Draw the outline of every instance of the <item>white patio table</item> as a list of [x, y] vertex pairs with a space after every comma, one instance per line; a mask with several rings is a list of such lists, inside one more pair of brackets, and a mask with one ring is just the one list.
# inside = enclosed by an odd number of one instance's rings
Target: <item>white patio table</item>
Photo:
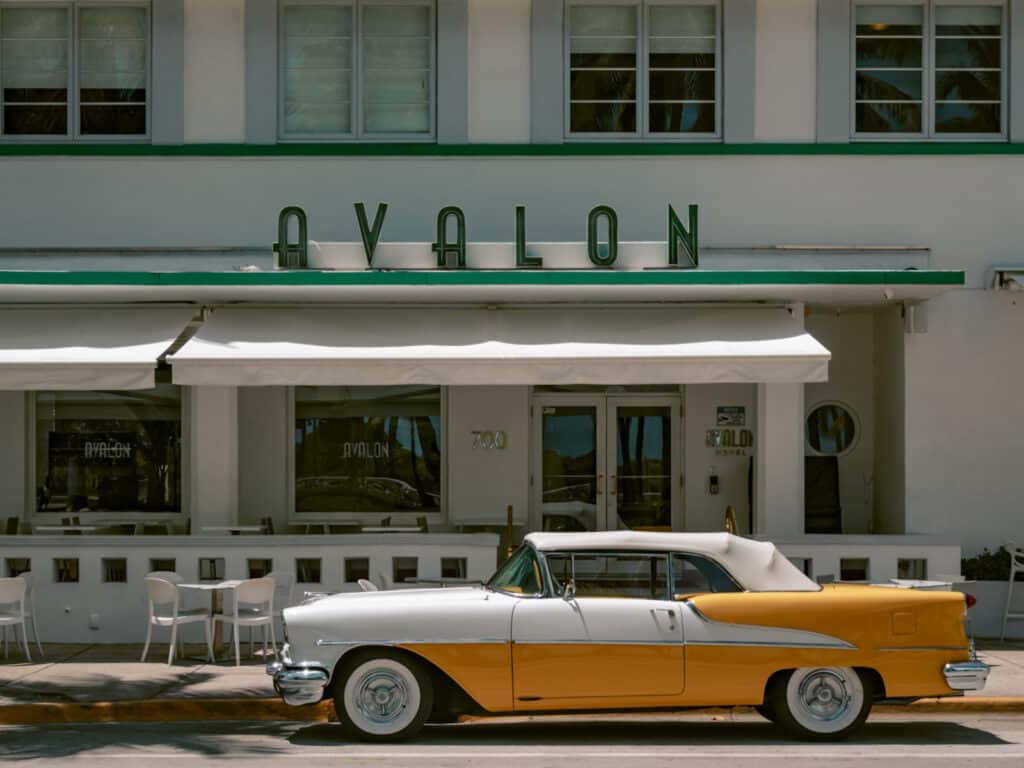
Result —
[[223, 622], [213, 622], [213, 616], [223, 610], [223, 598], [224, 592], [234, 590], [243, 580], [224, 580], [217, 581], [190, 583], [179, 583], [177, 586], [179, 590], [194, 590], [209, 593], [210, 598], [209, 607], [210, 620], [213, 624], [213, 634], [214, 658], [208, 660], [213, 661], [227, 660], [229, 657], [218, 658], [218, 653], [222, 650], [223, 642]]

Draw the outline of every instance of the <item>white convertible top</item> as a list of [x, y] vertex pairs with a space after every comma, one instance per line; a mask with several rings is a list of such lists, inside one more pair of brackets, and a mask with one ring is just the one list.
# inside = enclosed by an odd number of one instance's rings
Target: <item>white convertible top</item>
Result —
[[678, 552], [704, 555], [718, 562], [749, 591], [817, 591], [821, 588], [797, 568], [770, 542], [752, 540], [725, 533], [671, 533], [628, 531], [607, 531], [576, 533], [530, 533], [525, 540], [539, 551], [581, 551], [622, 550]]

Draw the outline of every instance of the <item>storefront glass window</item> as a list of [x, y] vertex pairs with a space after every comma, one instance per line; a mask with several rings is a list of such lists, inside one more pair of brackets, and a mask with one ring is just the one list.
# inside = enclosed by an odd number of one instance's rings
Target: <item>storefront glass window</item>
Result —
[[180, 388], [162, 383], [152, 390], [133, 392], [41, 392], [36, 394], [36, 500], [38, 512], [141, 512], [164, 513], [181, 511], [181, 482], [182, 412]]
[[852, 449], [857, 438], [857, 426], [853, 415], [846, 407], [837, 403], [827, 403], [814, 408], [807, 420], [807, 441], [811, 448], [819, 455], [840, 455]]
[[442, 449], [441, 392], [439, 387], [298, 387], [295, 396], [295, 509], [297, 513], [355, 513], [365, 516], [372, 513], [413, 512], [422, 514], [441, 511]]

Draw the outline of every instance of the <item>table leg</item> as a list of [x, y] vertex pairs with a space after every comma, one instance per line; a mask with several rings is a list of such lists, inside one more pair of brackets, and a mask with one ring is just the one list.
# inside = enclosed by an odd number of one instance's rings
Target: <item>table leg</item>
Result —
[[[217, 656], [222, 649], [223, 641], [223, 634], [224, 622], [214, 622], [213, 631], [213, 639], [214, 653], [215, 661]], [[223, 595], [222, 591], [218, 589], [211, 590], [211, 617], [223, 611]]]

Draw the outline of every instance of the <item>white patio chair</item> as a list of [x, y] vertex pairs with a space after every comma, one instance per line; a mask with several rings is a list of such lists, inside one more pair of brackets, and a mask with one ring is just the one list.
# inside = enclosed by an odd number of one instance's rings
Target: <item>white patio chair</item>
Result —
[[267, 627], [269, 629], [272, 648], [276, 655], [276, 636], [274, 628], [274, 606], [275, 580], [270, 576], [257, 579], [244, 580], [235, 587], [232, 613], [221, 613], [213, 615], [213, 621], [232, 625], [236, 664], [240, 667], [240, 628], [246, 626], [251, 629], [257, 626], [263, 626], [263, 647], [265, 653], [267, 642]]
[[26, 582], [25, 605], [25, 617], [27, 625], [31, 627], [36, 646], [41, 657], [45, 657], [36, 622], [36, 612], [34, 603], [33, 580], [33, 575], [29, 570], [18, 575]]
[[356, 581], [361, 590], [365, 592], [374, 592], [379, 591], [378, 586], [370, 580], [361, 578]]
[[213, 659], [211, 624], [208, 612], [205, 608], [180, 609], [180, 594], [176, 584], [163, 578], [148, 576], [144, 579], [149, 605], [149, 613], [146, 638], [141, 660], [146, 660], [154, 626], [171, 627], [171, 633], [167, 664], [172, 664], [176, 648], [176, 642], [180, 637], [178, 630], [179, 625], [202, 622], [204, 628], [209, 657]]
[[23, 645], [27, 662], [31, 662], [28, 640], [25, 607], [27, 586], [26, 580], [20, 577], [0, 579], [0, 627], [3, 627], [4, 637], [4, 658], [8, 658], [8, 644], [6, 630], [8, 626], [13, 627], [15, 632], [15, 641], [17, 641], [17, 627], [21, 626]]
[[1008, 588], [1001, 633], [1001, 641], [1005, 639], [1006, 627], [1009, 620], [1019, 620], [1024, 619], [1024, 612], [1012, 612], [1012, 604], [1016, 575], [1024, 572], [1024, 548], [1013, 541], [1007, 541], [1007, 547], [1010, 552], [1010, 568]]
[[154, 571], [146, 574], [145, 578], [160, 578], [170, 582], [176, 585], [181, 583], [184, 581], [184, 577], [173, 571]]

